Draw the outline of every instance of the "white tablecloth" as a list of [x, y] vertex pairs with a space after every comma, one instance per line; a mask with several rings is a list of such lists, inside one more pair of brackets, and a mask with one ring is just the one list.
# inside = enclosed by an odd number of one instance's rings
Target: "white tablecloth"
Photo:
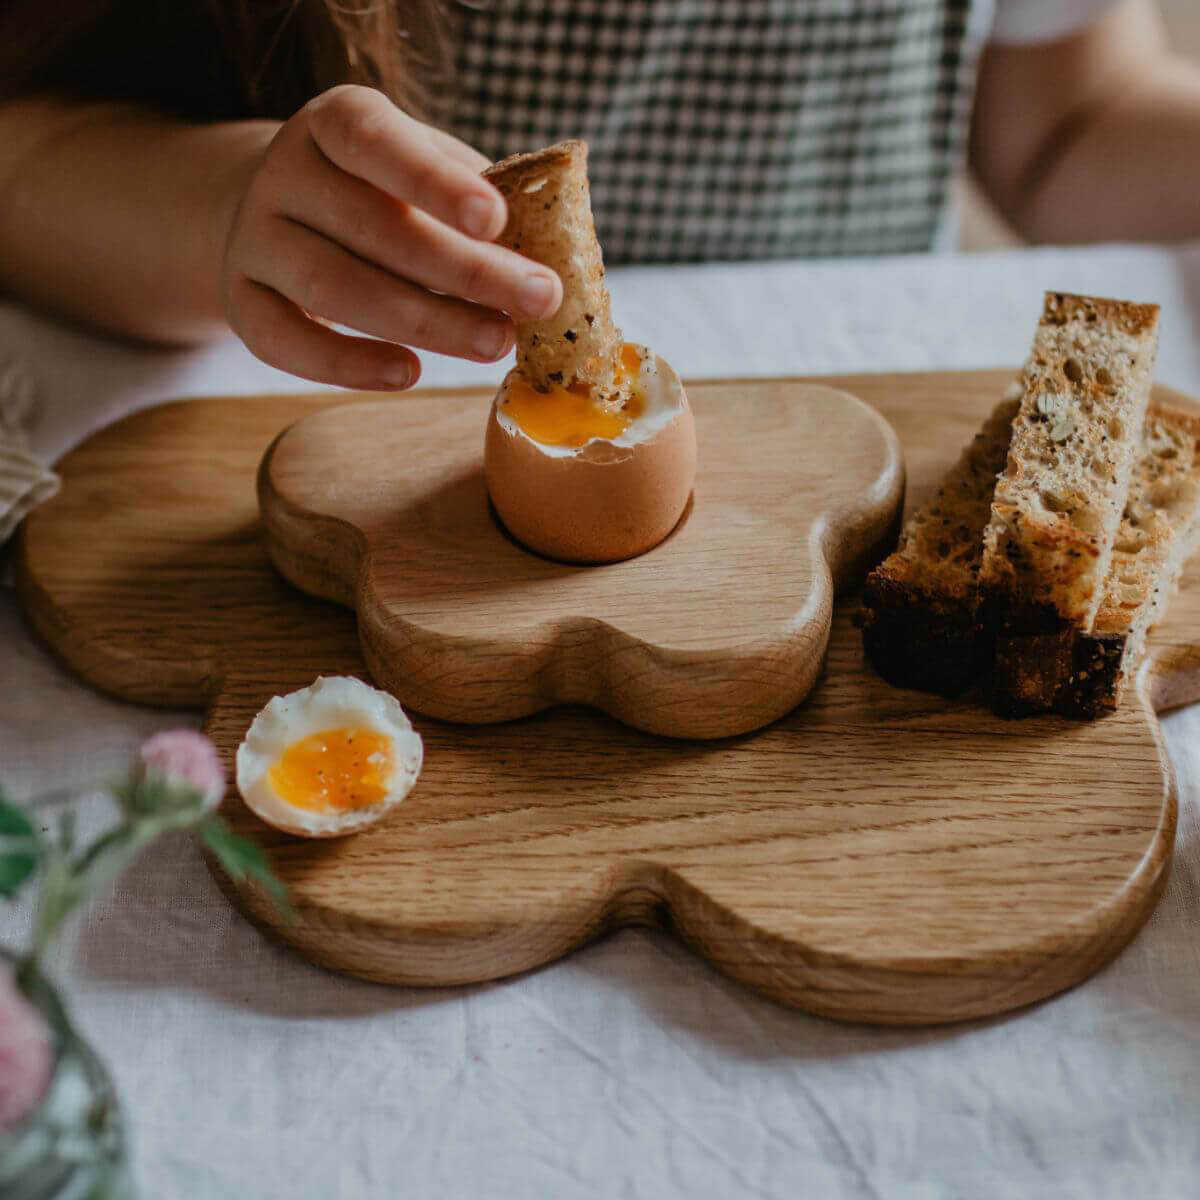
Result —
[[[134, 1133], [138, 1176], [150, 1200], [399, 1197], [639, 1198], [1048, 1197], [1085, 1200], [1200, 1197], [1200, 868], [1198, 707], [1164, 721], [1182, 801], [1175, 864], [1166, 895], [1147, 927], [1115, 963], [1074, 991], [1012, 1016], [920, 1032], [846, 1027], [781, 1008], [720, 977], [664, 935], [625, 931], [527, 977], [458, 990], [400, 991], [338, 978], [263, 940], [224, 900], [188, 841], [155, 846], [90, 913], [49, 965], [68, 988], [79, 1023], [112, 1064]], [[1022, 360], [1046, 286], [1158, 300], [1165, 311], [1158, 379], [1200, 395], [1200, 251], [1118, 248], [888, 261], [613, 271], [614, 309], [629, 333], [654, 345], [688, 376], [999, 366]], [[18, 357], [34, 372], [41, 404], [31, 441], [51, 457], [124, 412], [171, 397], [298, 388], [296, 382], [257, 363], [234, 341], [191, 352], [146, 351], [71, 331], [12, 305], [0, 307], [0, 362]], [[197, 717], [124, 706], [90, 692], [29, 639], [9, 591], [0, 589], [0, 776], [15, 796], [104, 776], [150, 731]], [[429, 360], [426, 383], [493, 382], [498, 368]], [[0, 912], [0, 939], [17, 936], [28, 913]]]

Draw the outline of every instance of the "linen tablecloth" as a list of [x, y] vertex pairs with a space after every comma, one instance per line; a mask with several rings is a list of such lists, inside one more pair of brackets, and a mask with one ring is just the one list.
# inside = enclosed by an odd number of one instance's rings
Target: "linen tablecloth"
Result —
[[[107, 1058], [125, 1100], [142, 1192], [152, 1200], [399, 1197], [711, 1198], [1020, 1197], [1091, 1200], [1200, 1196], [1200, 746], [1200, 705], [1163, 722], [1179, 784], [1180, 820], [1173, 875], [1155, 916], [1118, 960], [1077, 989], [1011, 1016], [916, 1032], [843, 1026], [782, 1008], [719, 976], [664, 934], [623, 931], [530, 975], [482, 986], [430, 991], [391, 989], [336, 977], [265, 941], [226, 903], [188, 840], [158, 844], [90, 912], [48, 965], [67, 990], [79, 1024]], [[1200, 396], [1200, 249], [1113, 248], [880, 261], [619, 270], [611, 274], [615, 313], [632, 337], [652, 344], [688, 377], [1017, 365], [1024, 357], [1046, 287], [1155, 300], [1165, 306], [1158, 379]], [[31, 449], [49, 462], [95, 429], [136, 408], [186, 395], [301, 390], [307, 386], [258, 363], [234, 340], [187, 352], [134, 348], [62, 326], [14, 305], [0, 305], [0, 363], [19, 361], [33, 378], [37, 408], [26, 421]], [[82, 785], [118, 768], [143, 735], [199, 715], [146, 710], [99, 697], [65, 671], [26, 632], [10, 589], [0, 588], [0, 778], [19, 799], [53, 786]], [[425, 383], [494, 383], [501, 369], [427, 358]], [[0, 913], [0, 940], [18, 937], [29, 915], [22, 907]], [[85, 801], [85, 824], [103, 820], [102, 799]]]

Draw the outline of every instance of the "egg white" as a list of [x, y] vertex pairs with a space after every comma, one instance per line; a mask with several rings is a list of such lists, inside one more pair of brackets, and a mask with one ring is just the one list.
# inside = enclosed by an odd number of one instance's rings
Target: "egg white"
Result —
[[683, 391], [679, 378], [672, 367], [645, 346], [634, 344], [641, 358], [638, 371], [631, 381], [630, 390], [638, 392], [644, 399], [644, 411], [614, 438], [592, 438], [581, 446], [565, 446], [543, 443], [529, 436], [514, 419], [508, 416], [503, 405], [496, 407], [496, 420], [502, 430], [511, 436], [527, 441], [549, 458], [567, 458], [579, 456], [589, 445], [599, 441], [609, 442], [614, 446], [628, 448], [651, 440], [664, 428], [679, 416], [683, 408]]
[[[352, 832], [375, 822], [408, 795], [417, 780], [423, 761], [423, 744], [397, 699], [352, 677], [319, 677], [311, 686], [273, 699], [257, 714], [236, 754], [236, 785], [248, 807], [267, 823], [300, 836], [336, 836]], [[376, 805], [343, 812], [321, 812], [298, 808], [281, 798], [272, 785], [269, 772], [292, 744], [321, 731], [348, 727], [369, 729], [392, 740], [393, 769], [385, 782], [386, 794]]]

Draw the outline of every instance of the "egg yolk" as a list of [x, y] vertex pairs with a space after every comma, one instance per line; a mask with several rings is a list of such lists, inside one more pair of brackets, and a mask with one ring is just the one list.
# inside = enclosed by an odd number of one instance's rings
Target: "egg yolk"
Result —
[[376, 804], [385, 798], [393, 766], [393, 747], [391, 738], [366, 728], [339, 728], [320, 731], [290, 745], [269, 770], [270, 781], [277, 795], [288, 804], [298, 808], [322, 812], [358, 810]]
[[619, 406], [608, 406], [593, 396], [589, 385], [577, 381], [568, 387], [554, 386], [547, 392], [540, 392], [522, 379], [510, 385], [503, 406], [504, 411], [528, 437], [542, 444], [578, 448], [595, 438], [610, 439], [620, 436], [645, 410], [645, 396], [632, 383], [639, 373], [643, 357], [635, 346], [625, 342], [618, 358], [615, 381], [623, 399]]

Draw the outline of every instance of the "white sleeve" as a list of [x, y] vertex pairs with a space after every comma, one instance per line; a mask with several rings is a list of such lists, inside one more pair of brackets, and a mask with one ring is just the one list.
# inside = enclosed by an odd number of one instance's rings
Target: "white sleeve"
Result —
[[995, 0], [995, 16], [991, 37], [994, 42], [1017, 44], [1051, 41], [1077, 32], [1098, 18], [1115, 5], [1116, 0]]

